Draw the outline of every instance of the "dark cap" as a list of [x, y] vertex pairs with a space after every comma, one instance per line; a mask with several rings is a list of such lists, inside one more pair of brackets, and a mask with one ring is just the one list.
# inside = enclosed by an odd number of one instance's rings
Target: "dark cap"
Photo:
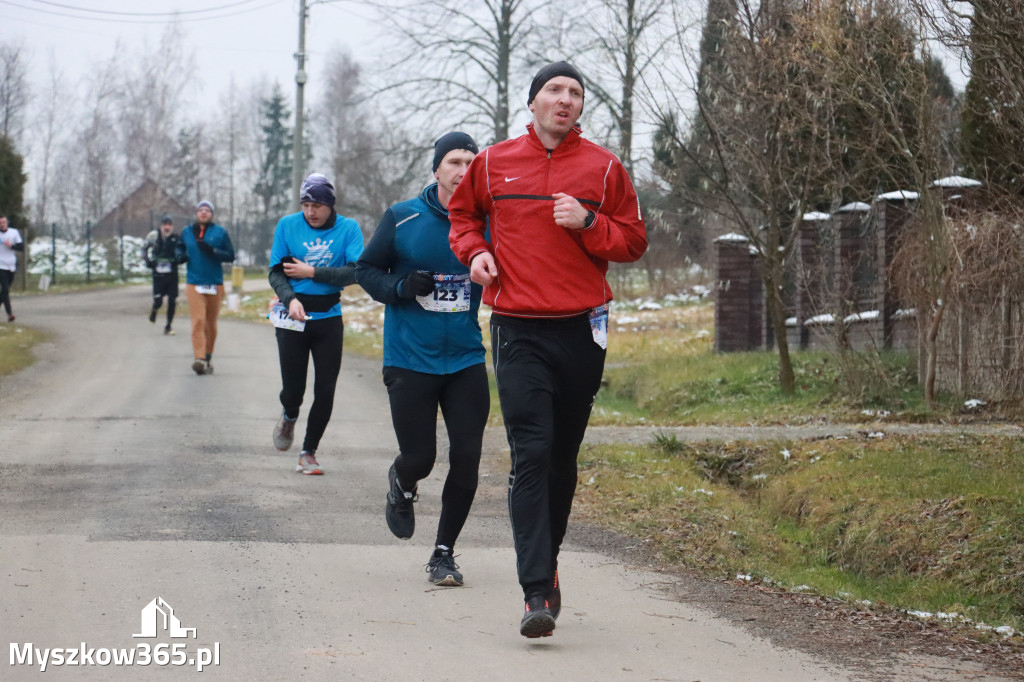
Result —
[[478, 146], [472, 137], [465, 133], [461, 132], [451, 132], [444, 135], [435, 142], [434, 148], [435, 148], [432, 165], [432, 171], [436, 172], [444, 158], [450, 151], [457, 150], [466, 150], [472, 152], [475, 156], [479, 151]]
[[334, 207], [336, 199], [335, 189], [332, 183], [322, 173], [311, 173], [303, 182], [300, 188], [300, 202], [308, 202], [317, 203], [328, 206]]
[[161, 224], [173, 224], [173, 220], [169, 214], [163, 214], [161, 218]]
[[585, 90], [585, 84], [581, 73], [574, 67], [565, 61], [557, 61], [549, 64], [543, 67], [538, 71], [531, 84], [528, 97], [527, 104], [531, 104], [537, 94], [547, 82], [556, 77], [563, 76], [575, 79], [580, 85], [581, 89]]

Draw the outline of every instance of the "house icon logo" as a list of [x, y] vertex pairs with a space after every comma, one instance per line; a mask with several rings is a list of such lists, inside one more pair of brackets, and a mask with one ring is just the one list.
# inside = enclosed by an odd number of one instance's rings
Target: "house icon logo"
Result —
[[174, 614], [173, 609], [163, 598], [158, 596], [141, 610], [141, 634], [133, 634], [133, 638], [151, 638], [156, 637], [159, 630], [166, 631], [171, 638], [187, 638], [190, 632], [193, 639], [197, 637], [196, 628], [183, 628], [179, 620]]

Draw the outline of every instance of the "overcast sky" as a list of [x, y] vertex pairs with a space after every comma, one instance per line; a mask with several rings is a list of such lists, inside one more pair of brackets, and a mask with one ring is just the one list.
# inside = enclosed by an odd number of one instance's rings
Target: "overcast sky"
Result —
[[[119, 43], [132, 54], [147, 43], [156, 44], [169, 22], [176, 21], [171, 13], [180, 12], [177, 18], [197, 61], [196, 85], [210, 101], [217, 102], [217, 91], [228, 86], [232, 76], [240, 86], [264, 76], [279, 82], [290, 98], [293, 92], [298, 42], [298, 0], [84, 0], [0, 0], [0, 41], [21, 41], [30, 51], [31, 75], [42, 83], [46, 81], [51, 51], [59, 68], [70, 78], [81, 78], [89, 66], [110, 59]], [[349, 0], [311, 0], [307, 37], [309, 83], [306, 88], [306, 102], [318, 96], [318, 77], [326, 62], [325, 56], [335, 47], [345, 47], [362, 62], [381, 47], [386, 35], [371, 23], [372, 12], [360, 3]]]

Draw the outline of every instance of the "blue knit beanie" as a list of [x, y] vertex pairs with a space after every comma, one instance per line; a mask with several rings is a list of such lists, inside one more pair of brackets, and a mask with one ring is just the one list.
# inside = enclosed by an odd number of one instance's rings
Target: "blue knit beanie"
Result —
[[211, 213], [215, 213], [214, 205], [208, 200], [202, 200], [196, 205], [195, 209], [197, 212], [200, 208], [205, 207], [209, 209]]
[[300, 202], [312, 202], [334, 207], [336, 199], [335, 189], [331, 182], [322, 173], [311, 173], [303, 182], [300, 189]]

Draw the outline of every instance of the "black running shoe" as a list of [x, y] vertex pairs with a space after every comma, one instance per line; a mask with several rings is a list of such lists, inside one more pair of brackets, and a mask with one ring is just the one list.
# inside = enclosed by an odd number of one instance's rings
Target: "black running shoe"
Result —
[[393, 463], [389, 470], [389, 491], [387, 495], [386, 514], [386, 521], [389, 528], [394, 535], [400, 539], [408, 539], [413, 536], [415, 525], [415, 519], [413, 503], [417, 499], [417, 492], [415, 486], [411, 492], [402, 489], [397, 478], [397, 473]]
[[553, 588], [548, 597], [548, 606], [553, 619], [557, 620], [560, 612], [561, 604], [561, 598], [560, 587], [557, 569], [554, 574]]
[[463, 586], [463, 577], [454, 561], [452, 550], [438, 547], [434, 551], [427, 565], [428, 580], [435, 585], [444, 586]]
[[154, 324], [156, 320], [157, 310], [156, 308], [152, 308], [150, 313], [149, 316], [149, 322]]
[[535, 638], [551, 636], [555, 627], [555, 620], [550, 610], [548, 602], [542, 595], [534, 595], [525, 601], [525, 612], [521, 621], [520, 634], [528, 638]]

